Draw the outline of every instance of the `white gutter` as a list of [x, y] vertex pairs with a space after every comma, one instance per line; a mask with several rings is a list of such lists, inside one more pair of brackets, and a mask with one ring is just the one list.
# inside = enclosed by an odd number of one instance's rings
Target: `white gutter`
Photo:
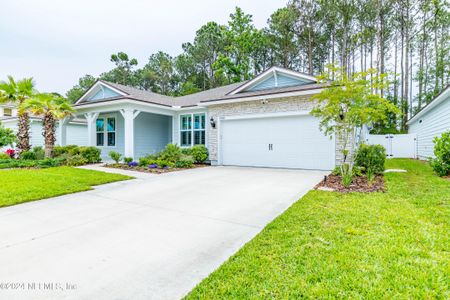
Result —
[[222, 104], [242, 102], [260, 100], [283, 98], [308, 95], [317, 94], [323, 91], [325, 89], [323, 88], [316, 88], [318, 89], [314, 89], [299, 91], [282, 93], [265, 95], [254, 96], [248, 97], [244, 97], [228, 99], [216, 101], [201, 102], [197, 104], [203, 107]]

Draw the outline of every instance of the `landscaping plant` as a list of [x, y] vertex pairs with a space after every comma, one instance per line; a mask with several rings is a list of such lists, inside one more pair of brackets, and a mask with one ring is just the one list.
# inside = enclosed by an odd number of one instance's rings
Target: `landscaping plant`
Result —
[[110, 151], [109, 154], [108, 154], [111, 159], [117, 164], [120, 162], [122, 156], [123, 155], [115, 151]]
[[[10, 102], [18, 105], [19, 107], [23, 105], [23, 103], [29, 99], [33, 99], [36, 95], [36, 91], [34, 87], [34, 83], [32, 78], [27, 78], [17, 81], [16, 82], [12, 76], [8, 76], [8, 81], [0, 81], [0, 103]], [[30, 150], [30, 138], [29, 131], [30, 125], [29, 114], [27, 110], [20, 110], [18, 116], [17, 145], [18, 152]]]
[[16, 141], [16, 137], [14, 133], [10, 128], [7, 128], [3, 127], [0, 123], [0, 148], [7, 146], [13, 146], [13, 145]]
[[44, 138], [45, 148], [45, 157], [49, 158], [53, 157], [53, 149], [55, 144], [56, 138], [55, 134], [57, 121], [65, 118], [72, 114], [74, 110], [69, 102], [64, 98], [58, 95], [50, 93], [41, 93], [23, 102], [19, 107], [20, 114], [30, 111], [34, 114], [43, 117], [43, 130], [42, 134]]
[[192, 156], [195, 162], [201, 163], [205, 162], [208, 158], [209, 155], [208, 150], [204, 145], [196, 145], [192, 147], [192, 152], [191, 150]]
[[382, 174], [385, 169], [386, 149], [381, 145], [374, 145], [360, 144], [355, 156], [355, 165], [361, 168], [363, 173], [365, 174], [369, 182], [372, 183], [376, 175]]
[[430, 160], [430, 164], [437, 175], [442, 177], [450, 174], [450, 131], [448, 131], [443, 133], [440, 137], [435, 137], [433, 141], [434, 145], [434, 152], [435, 158]]
[[34, 146], [32, 150], [35, 155], [37, 160], [43, 160], [45, 157], [45, 153], [44, 149], [40, 146]]
[[180, 160], [182, 154], [181, 150], [179, 146], [175, 144], [168, 144], [160, 153], [158, 156], [158, 159], [174, 164], [178, 161]]
[[133, 158], [129, 157], [124, 157], [124, 163], [128, 164], [132, 162], [133, 162]]
[[[319, 81], [329, 85], [319, 94], [312, 96], [312, 100], [318, 102], [310, 113], [320, 119], [320, 129], [327, 135], [331, 137], [334, 136], [340, 141], [337, 145], [339, 151], [343, 157], [340, 167], [342, 176], [343, 184], [348, 184], [349, 180], [352, 176], [353, 166], [353, 157], [357, 142], [357, 132], [361, 131], [364, 125], [383, 122], [387, 121], [389, 113], [398, 113], [398, 108], [376, 91], [387, 90], [389, 84], [385, 74], [379, 74], [375, 69], [370, 69], [364, 72], [355, 73], [352, 78], [348, 77], [346, 70], [332, 66], [328, 66], [330, 71], [319, 77]], [[330, 81], [329, 75], [333, 75], [334, 80]]]

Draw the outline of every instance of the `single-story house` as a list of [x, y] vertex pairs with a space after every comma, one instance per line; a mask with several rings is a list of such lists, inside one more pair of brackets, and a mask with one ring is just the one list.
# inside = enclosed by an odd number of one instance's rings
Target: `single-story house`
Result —
[[[74, 144], [82, 146], [87, 146], [87, 125], [85, 119], [72, 119], [69, 123], [65, 124], [66, 128], [65, 131], [67, 135], [66, 142], [68, 144]], [[18, 121], [17, 114], [17, 109], [14, 104], [7, 103], [7, 104], [0, 104], [0, 122], [5, 128], [9, 128], [16, 132], [17, 132]], [[44, 146], [44, 138], [42, 134], [42, 119], [38, 117], [32, 116], [30, 118], [30, 143], [32, 147], [37, 146]], [[59, 125], [57, 126], [56, 133], [56, 143], [60, 144], [61, 139]]]
[[450, 130], [450, 84], [434, 99], [413, 117], [407, 122], [409, 133], [416, 134], [417, 142], [417, 154], [420, 159], [427, 159], [430, 157], [434, 157], [434, 146], [433, 139], [439, 136], [443, 133]]
[[319, 129], [319, 120], [309, 114], [315, 103], [310, 99], [311, 95], [320, 93], [324, 86], [318, 83], [315, 77], [283, 68], [273, 67], [251, 80], [232, 84], [181, 97], [170, 97], [122, 85], [99, 80], [76, 102], [76, 118], [86, 118], [88, 134], [88, 144], [102, 149], [102, 156], [106, 159], [109, 151], [113, 150], [134, 159], [160, 151], [169, 143], [175, 143], [183, 147], [190, 147], [194, 145], [204, 145], [209, 149], [211, 164], [218, 165], [295, 168], [331, 170], [342, 156], [336, 152], [336, 139], [325, 136]]

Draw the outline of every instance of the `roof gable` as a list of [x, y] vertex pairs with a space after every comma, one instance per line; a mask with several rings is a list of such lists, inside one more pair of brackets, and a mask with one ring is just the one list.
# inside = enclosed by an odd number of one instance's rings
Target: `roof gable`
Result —
[[100, 87], [96, 93], [86, 99], [88, 101], [97, 100], [114, 97], [119, 96], [120, 96], [120, 94], [107, 87], [100, 85]]
[[317, 79], [315, 77], [301, 73], [277, 67], [272, 67], [266, 71], [234, 90], [229, 93], [229, 95], [232, 95], [245, 92], [251, 92], [272, 89], [277, 88], [281, 88], [293, 86], [300, 86], [308, 84], [312, 84], [317, 83]]
[[83, 102], [93, 102], [101, 100], [116, 97], [129, 95], [123, 91], [116, 88], [102, 81], [97, 81], [91, 88], [87, 90], [81, 98], [76, 102], [77, 104]]

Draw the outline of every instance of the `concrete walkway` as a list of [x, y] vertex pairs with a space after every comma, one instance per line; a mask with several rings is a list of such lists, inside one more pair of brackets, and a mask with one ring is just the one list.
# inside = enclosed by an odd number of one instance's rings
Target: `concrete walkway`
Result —
[[322, 179], [325, 172], [229, 167], [210, 167], [150, 176], [135, 180], [104, 185], [91, 191], [23, 204], [0, 209], [0, 299], [177, 299], [184, 295], [259, 232], [266, 225]]

